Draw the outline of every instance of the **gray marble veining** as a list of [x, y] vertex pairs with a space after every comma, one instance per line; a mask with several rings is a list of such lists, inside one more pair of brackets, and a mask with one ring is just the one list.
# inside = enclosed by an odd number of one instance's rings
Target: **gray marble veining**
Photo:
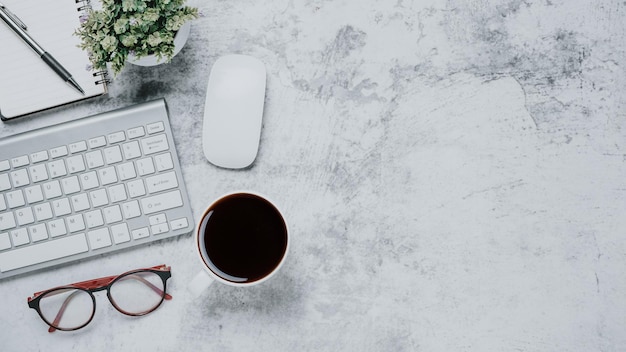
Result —
[[[151, 68], [129, 66], [113, 80], [109, 95], [1, 126], [3, 136], [165, 96], [195, 216], [220, 194], [239, 188], [266, 193], [279, 203], [289, 222], [294, 244], [282, 271], [263, 285], [247, 289], [214, 285], [198, 300], [192, 299], [185, 287], [199, 269], [191, 235], [118, 254], [0, 282], [0, 351], [190, 351], [284, 350], [289, 351], [622, 351], [626, 349], [626, 216], [626, 70], [626, 3], [622, 1], [543, 0], [287, 1], [222, 1], [197, 2], [203, 16], [193, 23], [190, 40], [172, 63]], [[202, 156], [200, 132], [205, 90], [211, 66], [221, 54], [246, 53], [264, 60], [269, 74], [260, 153], [252, 168], [239, 171], [217, 169]], [[173, 265], [170, 291], [174, 297], [151, 315], [136, 320], [118, 314], [100, 294], [95, 320], [81, 332], [47, 334], [45, 325], [26, 305], [26, 297], [41, 289], [161, 263]]]

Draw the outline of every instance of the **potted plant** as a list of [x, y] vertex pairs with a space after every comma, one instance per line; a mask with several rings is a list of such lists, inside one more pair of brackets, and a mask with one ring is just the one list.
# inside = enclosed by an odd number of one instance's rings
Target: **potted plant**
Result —
[[91, 10], [86, 17], [81, 19], [82, 24], [76, 33], [81, 39], [81, 48], [89, 52], [90, 59], [95, 69], [100, 70], [106, 70], [109, 62], [114, 73], [119, 73], [129, 59], [139, 59], [150, 56], [154, 56], [156, 62], [169, 62], [175, 54], [175, 38], [185, 24], [190, 20], [198, 17], [198, 9], [183, 5], [186, 0], [102, 0], [102, 10]]

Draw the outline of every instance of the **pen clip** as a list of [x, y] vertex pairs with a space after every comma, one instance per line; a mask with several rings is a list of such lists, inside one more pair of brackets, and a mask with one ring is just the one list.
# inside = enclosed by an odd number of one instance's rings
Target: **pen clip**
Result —
[[9, 11], [7, 7], [1, 3], [0, 4], [0, 9], [2, 9], [10, 19], [14, 21], [14, 22], [25, 30], [27, 30], [27, 27], [24, 22], [23, 22], [14, 14], [10, 11]]

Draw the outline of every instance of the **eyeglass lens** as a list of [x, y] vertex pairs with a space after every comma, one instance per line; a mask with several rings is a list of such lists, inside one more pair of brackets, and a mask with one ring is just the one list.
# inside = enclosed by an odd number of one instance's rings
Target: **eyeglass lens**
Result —
[[89, 292], [83, 290], [70, 288], [64, 288], [49, 292], [42, 297], [39, 303], [39, 309], [44, 320], [50, 325], [63, 330], [71, 330], [79, 328], [89, 322], [93, 315], [94, 309], [94, 303], [92, 297]]
[[[142, 271], [127, 274], [116, 278], [109, 287], [109, 299], [116, 309], [125, 314], [132, 315], [141, 315], [149, 313], [158, 307], [165, 297], [165, 282], [158, 274], [148, 271]], [[72, 288], [62, 288], [43, 294], [39, 302], [39, 309], [43, 318], [49, 325], [62, 330], [72, 330], [82, 327], [90, 321], [95, 311], [95, 305], [93, 297], [87, 290]]]
[[124, 313], [134, 315], [140, 315], [148, 313], [152, 311], [159, 306], [163, 299], [165, 294], [164, 282], [159, 275], [153, 272], [145, 271], [128, 274], [120, 277], [115, 280], [109, 289], [111, 302], [115, 305], [117, 309]]

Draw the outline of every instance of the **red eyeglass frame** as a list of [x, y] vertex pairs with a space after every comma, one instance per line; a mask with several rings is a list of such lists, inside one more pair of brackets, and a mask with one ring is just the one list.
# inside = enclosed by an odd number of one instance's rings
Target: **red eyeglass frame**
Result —
[[[124, 314], [131, 316], [142, 316], [150, 313], [155, 310], [162, 304], [163, 300], [170, 300], [174, 297], [167, 293], [167, 281], [171, 276], [171, 267], [164, 264], [153, 267], [132, 270], [118, 275], [104, 277], [52, 288], [47, 290], [34, 293], [32, 297], [28, 297], [27, 302], [29, 307], [36, 310], [38, 314], [45, 323], [50, 326], [48, 330], [51, 333], [57, 330], [68, 331], [72, 331], [80, 329], [89, 324], [95, 315], [96, 303], [94, 292], [102, 291], [106, 290], [108, 299], [115, 309]], [[110, 288], [116, 281], [126, 276], [134, 274], [139, 272], [151, 272], [156, 274], [163, 280], [163, 290], [149, 282], [144, 280], [143, 282], [154, 291], [161, 295], [161, 300], [152, 309], [138, 313], [130, 313], [120, 308], [111, 297]], [[63, 289], [77, 289], [85, 292], [89, 294], [92, 300], [93, 306], [92, 312], [90, 317], [84, 324], [74, 328], [61, 328], [54, 325], [58, 323], [70, 298], [66, 299], [53, 323], [48, 322], [41, 312], [39, 304], [41, 299], [48, 293]]]

